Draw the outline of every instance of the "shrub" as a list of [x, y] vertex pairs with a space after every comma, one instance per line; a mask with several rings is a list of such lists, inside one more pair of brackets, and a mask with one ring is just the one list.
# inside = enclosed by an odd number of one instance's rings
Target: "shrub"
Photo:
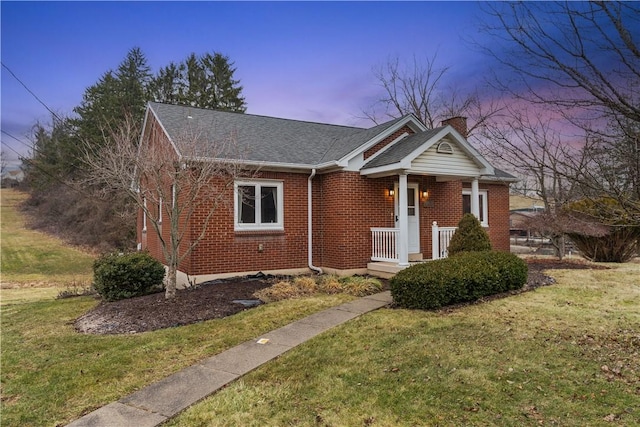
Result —
[[342, 284], [335, 275], [323, 275], [318, 278], [317, 282], [318, 286], [318, 290], [326, 294], [337, 294], [343, 292], [343, 288]]
[[482, 252], [466, 252], [450, 258], [418, 264], [401, 271], [391, 279], [390, 285], [393, 298], [398, 305], [405, 308], [424, 309], [433, 309], [452, 304], [476, 300], [483, 297], [520, 288], [526, 283], [528, 270], [526, 263], [515, 255], [508, 253], [489, 251]]
[[255, 292], [253, 295], [257, 298], [266, 303], [278, 301], [286, 299], [295, 298], [301, 296], [299, 289], [290, 282], [288, 281], [281, 281], [267, 288], [265, 288]]
[[340, 279], [342, 286], [343, 292], [355, 296], [364, 296], [373, 294], [382, 290], [382, 284], [379, 280], [370, 277], [356, 276], [351, 276]]
[[315, 293], [318, 291], [318, 287], [314, 278], [307, 276], [298, 276], [293, 279], [293, 284], [298, 290], [301, 295], [310, 295]]
[[265, 303], [307, 296], [322, 292], [328, 294], [332, 294], [345, 293], [356, 296], [364, 296], [379, 292], [382, 288], [382, 284], [378, 279], [360, 276], [344, 277], [339, 279], [335, 276], [331, 275], [323, 275], [318, 277], [302, 276], [295, 277], [290, 281], [281, 281], [270, 287], [257, 291], [253, 295]]
[[584, 257], [595, 262], [616, 262], [621, 263], [628, 262], [636, 256], [640, 247], [640, 227], [635, 219], [617, 200], [609, 198], [601, 198], [597, 199], [585, 199], [571, 203], [564, 208], [565, 212], [569, 213], [573, 225], [567, 230], [567, 234]]
[[122, 254], [110, 254], [102, 256], [94, 262], [94, 288], [106, 301], [114, 301], [142, 295], [149, 293], [153, 288], [161, 285], [165, 274], [165, 270], [162, 264], [146, 252], [134, 252]]
[[452, 256], [462, 252], [491, 251], [491, 243], [488, 235], [481, 225], [478, 219], [472, 214], [469, 213], [464, 215], [458, 224], [458, 228], [452, 237], [448, 249], [448, 255]]

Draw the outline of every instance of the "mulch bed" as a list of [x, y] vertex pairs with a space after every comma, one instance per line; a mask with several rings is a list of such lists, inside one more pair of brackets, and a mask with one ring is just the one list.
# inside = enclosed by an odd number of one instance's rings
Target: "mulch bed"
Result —
[[[163, 292], [114, 302], [103, 302], [76, 320], [75, 327], [79, 332], [94, 334], [122, 334], [143, 332], [195, 323], [211, 319], [227, 317], [249, 308], [239, 303], [234, 303], [233, 300], [252, 300], [254, 292], [272, 285], [278, 278], [264, 276], [217, 280], [201, 284], [194, 288], [179, 290], [173, 300], [166, 300]], [[552, 259], [532, 258], [527, 260], [529, 267], [528, 281], [524, 288], [516, 293], [527, 291], [554, 283], [554, 279], [546, 275], [542, 271], [554, 269], [594, 269], [607, 268], [578, 260], [560, 261]], [[495, 298], [507, 296], [502, 295]]]

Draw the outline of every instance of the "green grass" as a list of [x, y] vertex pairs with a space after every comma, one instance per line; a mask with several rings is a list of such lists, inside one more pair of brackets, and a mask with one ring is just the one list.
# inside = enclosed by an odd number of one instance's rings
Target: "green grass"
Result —
[[[187, 426], [318, 425], [401, 425], [548, 425], [581, 426], [640, 425], [640, 264], [612, 265], [612, 270], [553, 271], [559, 284], [517, 296], [447, 312], [380, 310], [361, 317], [320, 336], [246, 376], [172, 420], [169, 425]], [[56, 288], [34, 288], [33, 280], [69, 286], [90, 276], [91, 256], [66, 247], [56, 240], [21, 228], [19, 214], [14, 210], [21, 194], [2, 190], [2, 252], [3, 288], [8, 276], [17, 283], [17, 289], [2, 289], [1, 330], [2, 425], [52, 426], [66, 423], [202, 359], [312, 313], [351, 299], [344, 295], [312, 297], [269, 304], [223, 319], [147, 333], [118, 336], [80, 335], [73, 330], [73, 321], [97, 303], [89, 297], [52, 300]]]
[[368, 314], [324, 334], [250, 374], [188, 410], [170, 422], [170, 426], [235, 426], [292, 425], [355, 426], [360, 425], [401, 426], [433, 425], [446, 426], [526, 426], [543, 425], [582, 426], [640, 425], [640, 263], [599, 270], [553, 271], [559, 284], [513, 297], [445, 312], [381, 310]]
[[2, 330], [1, 362], [2, 366], [2, 425], [54, 426], [68, 422], [207, 357], [317, 311], [348, 301], [353, 298], [342, 295], [317, 297], [279, 302], [258, 307], [227, 318], [147, 333], [118, 336], [97, 336], [77, 334], [73, 328], [72, 322], [96, 304], [94, 299], [86, 297], [4, 305], [1, 312]]
[[40, 232], [35, 231], [25, 228], [24, 220], [18, 210], [18, 205], [26, 198], [26, 194], [10, 189], [1, 189], [0, 229], [1, 237], [0, 244], [3, 288], [67, 286], [75, 284], [90, 284], [92, 279], [92, 265], [94, 257], [90, 254], [68, 246], [58, 239]]

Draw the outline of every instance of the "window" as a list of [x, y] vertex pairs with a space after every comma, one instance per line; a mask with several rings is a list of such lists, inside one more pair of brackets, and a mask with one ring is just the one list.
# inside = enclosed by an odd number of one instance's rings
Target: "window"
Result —
[[237, 181], [235, 184], [235, 230], [283, 230], [283, 183], [280, 181]]
[[[487, 190], [479, 190], [479, 221], [483, 227], [488, 227]], [[471, 190], [466, 190], [466, 189], [462, 191], [463, 205], [463, 214], [467, 213], [471, 213]]]

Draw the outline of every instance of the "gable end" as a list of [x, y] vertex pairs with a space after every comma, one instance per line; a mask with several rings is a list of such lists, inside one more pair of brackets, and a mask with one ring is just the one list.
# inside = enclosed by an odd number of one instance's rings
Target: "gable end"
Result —
[[479, 176], [481, 173], [481, 168], [473, 159], [457, 146], [457, 144], [449, 138], [445, 137], [439, 143], [434, 145], [415, 158], [411, 163], [409, 172], [424, 173], [443, 176]]

